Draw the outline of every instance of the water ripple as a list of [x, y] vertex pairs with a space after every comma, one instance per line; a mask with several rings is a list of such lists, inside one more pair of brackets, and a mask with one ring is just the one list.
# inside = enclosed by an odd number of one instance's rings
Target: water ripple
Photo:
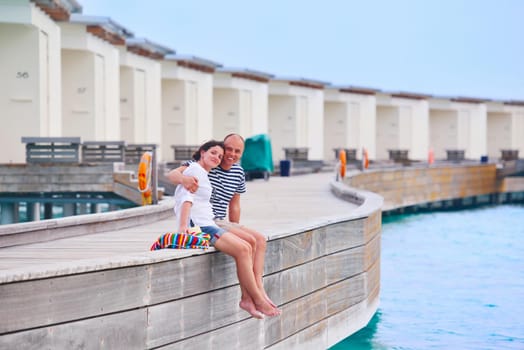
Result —
[[382, 350], [391, 349], [413, 350], [434, 349], [488, 350], [520, 350], [524, 348], [524, 205], [502, 205], [471, 210], [408, 215], [385, 218], [383, 225], [381, 267], [381, 306], [367, 327], [336, 345], [332, 349]]

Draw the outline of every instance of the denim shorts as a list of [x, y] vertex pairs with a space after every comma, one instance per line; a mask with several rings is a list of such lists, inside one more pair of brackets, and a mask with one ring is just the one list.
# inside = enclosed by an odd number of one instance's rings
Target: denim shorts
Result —
[[210, 244], [214, 246], [216, 241], [220, 238], [223, 233], [227, 232], [227, 231], [217, 226], [202, 226], [200, 227], [202, 231], [203, 232], [211, 235]]

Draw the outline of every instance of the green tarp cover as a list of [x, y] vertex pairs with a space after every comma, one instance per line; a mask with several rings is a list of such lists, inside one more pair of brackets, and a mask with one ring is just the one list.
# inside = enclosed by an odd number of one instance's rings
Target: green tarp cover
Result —
[[245, 171], [264, 171], [273, 172], [274, 170], [272, 155], [271, 142], [269, 136], [266, 134], [260, 134], [247, 138], [245, 141], [245, 149], [241, 161], [241, 165]]

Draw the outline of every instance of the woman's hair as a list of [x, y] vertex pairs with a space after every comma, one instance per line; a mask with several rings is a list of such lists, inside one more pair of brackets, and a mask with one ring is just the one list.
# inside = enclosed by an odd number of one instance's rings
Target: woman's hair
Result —
[[223, 141], [210, 140], [200, 146], [198, 150], [194, 153], [192, 158], [196, 161], [200, 160], [201, 154], [202, 151], [206, 151], [213, 147], [218, 146], [222, 148], [224, 151], [224, 145]]

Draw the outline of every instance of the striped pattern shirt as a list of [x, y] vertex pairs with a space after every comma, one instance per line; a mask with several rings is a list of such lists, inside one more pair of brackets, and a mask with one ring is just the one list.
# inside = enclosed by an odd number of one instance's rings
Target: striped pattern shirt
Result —
[[[212, 206], [213, 212], [215, 219], [226, 219], [228, 206], [232, 198], [236, 193], [240, 194], [246, 192], [245, 176], [243, 168], [238, 164], [234, 164], [230, 170], [223, 170], [220, 166], [211, 170], [208, 175], [210, 181], [213, 189], [210, 201]], [[188, 166], [189, 162], [185, 162], [182, 165]]]

